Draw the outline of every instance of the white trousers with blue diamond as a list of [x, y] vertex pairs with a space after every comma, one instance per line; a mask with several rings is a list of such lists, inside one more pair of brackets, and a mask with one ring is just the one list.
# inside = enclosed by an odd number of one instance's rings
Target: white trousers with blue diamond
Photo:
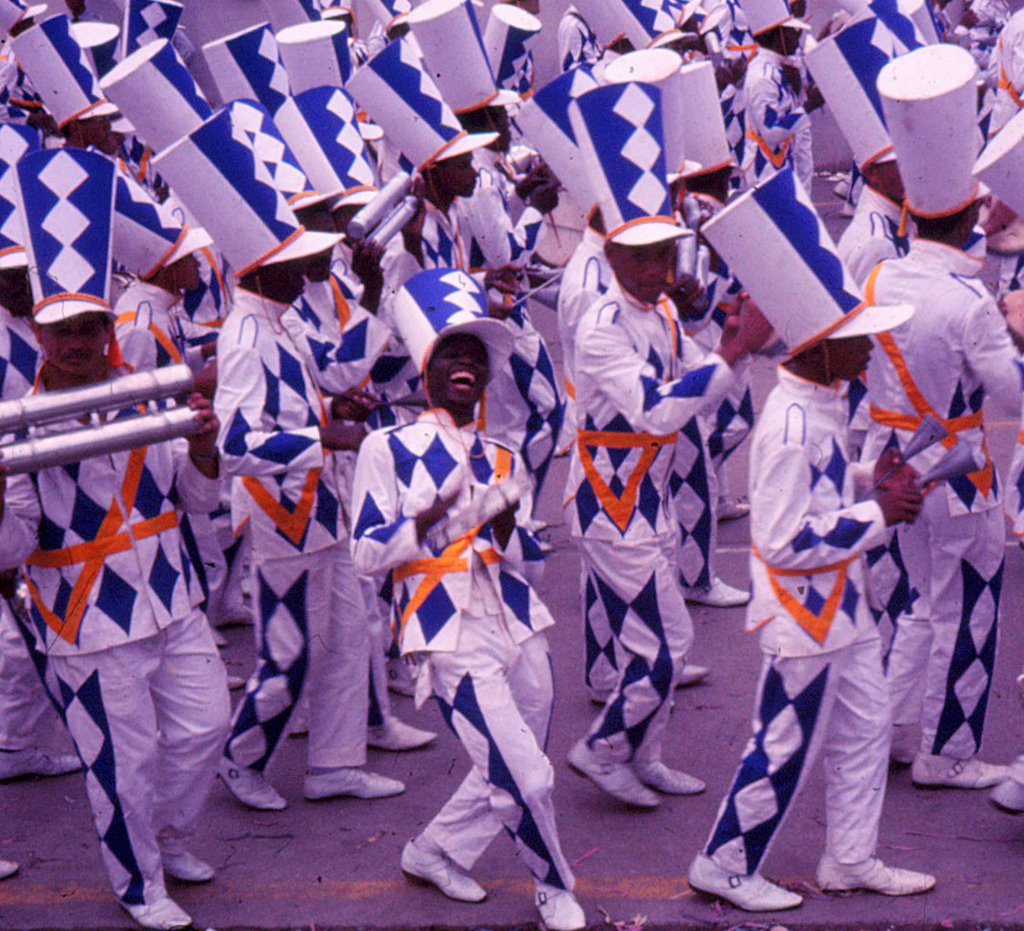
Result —
[[46, 662], [41, 653], [33, 656], [6, 602], [0, 599], [0, 751], [10, 751], [49, 746], [57, 718], [53, 707], [42, 684], [36, 661]]
[[661, 739], [670, 713], [672, 692], [693, 642], [693, 627], [679, 584], [675, 534], [660, 538], [615, 542], [583, 538], [579, 541], [587, 630], [587, 656], [593, 682], [610, 681], [611, 694], [587, 733], [587, 744], [606, 762], [658, 761], [661, 755]]
[[554, 770], [544, 750], [548, 738], [553, 700], [552, 670], [546, 637], [540, 633], [517, 645], [511, 640], [502, 618], [468, 617], [463, 620], [457, 651], [429, 654], [431, 685], [444, 717], [471, 758], [472, 769], [421, 836], [429, 843], [437, 845], [465, 870], [471, 869], [503, 826], [515, 842], [518, 856], [538, 881], [571, 891], [575, 880], [560, 846], [553, 807]]
[[741, 876], [757, 872], [818, 753], [823, 752], [826, 775], [826, 851], [843, 864], [859, 863], [874, 855], [885, 791], [891, 726], [888, 691], [882, 670], [880, 640], [868, 639], [829, 653], [804, 657], [764, 656], [756, 695], [752, 735], [704, 850], [722, 867]]
[[896, 723], [921, 723], [921, 752], [967, 759], [980, 750], [996, 653], [997, 620], [1005, 558], [1005, 530], [1001, 508], [951, 518], [940, 488], [928, 496], [915, 524], [898, 526], [897, 535], [911, 586], [920, 593], [910, 612], [899, 616], [887, 662]]
[[150, 904], [166, 895], [160, 852], [184, 853], [211, 787], [229, 723], [229, 702], [224, 665], [215, 647], [206, 617], [197, 610], [154, 636], [99, 652], [70, 656], [50, 656], [47, 669], [48, 681], [61, 699], [66, 723], [84, 767], [88, 796], [100, 842], [103, 861], [115, 893], [128, 905]]
[[225, 753], [234, 763], [264, 771], [283, 735], [304, 687], [308, 689], [309, 707], [308, 765], [322, 769], [364, 765], [366, 758], [366, 729], [369, 700], [370, 631], [367, 614], [346, 544], [340, 544], [309, 554], [254, 563], [254, 602], [257, 663], [236, 711]]

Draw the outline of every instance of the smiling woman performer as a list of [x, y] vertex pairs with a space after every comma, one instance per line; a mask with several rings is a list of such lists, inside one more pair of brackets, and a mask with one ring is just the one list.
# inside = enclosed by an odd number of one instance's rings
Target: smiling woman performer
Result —
[[553, 931], [583, 928], [585, 916], [572, 894], [573, 876], [559, 844], [552, 803], [553, 769], [541, 745], [549, 729], [553, 692], [545, 629], [554, 621], [523, 575], [542, 555], [533, 535], [516, 525], [514, 504], [492, 518], [472, 517], [473, 528], [445, 546], [434, 539], [437, 531], [477, 512], [481, 499], [507, 478], [515, 482], [525, 468], [513, 452], [476, 431], [476, 410], [491, 374], [505, 364], [511, 349], [511, 335], [502, 322], [488, 318], [485, 295], [468, 276], [456, 271], [435, 269], [417, 274], [397, 293], [394, 320], [413, 358], [420, 359], [431, 408], [410, 424], [369, 434], [360, 451], [354, 482], [353, 558], [361, 572], [392, 571], [394, 624], [402, 654], [415, 660], [418, 668], [417, 701], [420, 705], [430, 689], [473, 762], [472, 770], [441, 812], [403, 851], [401, 865], [407, 875], [435, 884], [447, 897], [466, 902], [481, 902], [487, 894], [467, 873], [503, 825], [514, 838], [519, 855], [536, 878], [536, 902], [545, 926]]

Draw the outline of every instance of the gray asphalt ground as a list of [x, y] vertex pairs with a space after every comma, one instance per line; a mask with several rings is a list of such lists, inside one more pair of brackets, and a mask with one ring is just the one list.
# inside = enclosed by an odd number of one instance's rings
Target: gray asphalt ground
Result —
[[[582, 692], [582, 636], [578, 605], [578, 561], [561, 521], [558, 503], [565, 471], [563, 459], [552, 476], [541, 509], [553, 547], [542, 592], [559, 623], [551, 635], [558, 689], [550, 753], [557, 771], [556, 802], [564, 847], [578, 874], [577, 891], [593, 927], [780, 929], [813, 928], [1024, 928], [1024, 820], [999, 813], [981, 793], [915, 790], [907, 770], [892, 771], [878, 853], [889, 862], [935, 873], [937, 890], [920, 898], [898, 899], [862, 894], [828, 897], [814, 887], [814, 870], [825, 839], [821, 772], [814, 772], [764, 865], [766, 874], [806, 896], [802, 909], [776, 916], [751, 916], [691, 892], [685, 878], [686, 867], [703, 842], [748, 735], [758, 658], [756, 638], [742, 633], [743, 610], [693, 609], [697, 637], [693, 659], [713, 667], [709, 683], [679, 692], [666, 741], [665, 760], [701, 776], [710, 788], [700, 797], [665, 799], [659, 811], [627, 812], [567, 768], [565, 754], [595, 711]], [[431, 703], [417, 715], [409, 698], [394, 699], [401, 717], [440, 732], [435, 746], [410, 755], [370, 753], [370, 766], [408, 784], [403, 797], [375, 802], [344, 800], [308, 803], [301, 796], [305, 740], [289, 739], [271, 769], [272, 781], [291, 803], [284, 813], [259, 814], [240, 807], [218, 781], [211, 794], [194, 852], [218, 866], [217, 880], [203, 887], [172, 886], [172, 893], [203, 928], [507, 928], [535, 923], [531, 883], [508, 838], [498, 837], [474, 872], [491, 894], [483, 905], [461, 905], [405, 880], [397, 867], [401, 846], [427, 822], [463, 777], [468, 761]], [[0, 857], [21, 862], [21, 874], [0, 884], [0, 928], [127, 928], [132, 924], [116, 905], [102, 868], [81, 775], [0, 785]], [[1006, 762], [1024, 747], [1024, 715], [1012, 682], [1024, 664], [1024, 638], [1020, 632], [1024, 563], [1017, 545], [1008, 539], [1000, 651], [983, 756]], [[719, 554], [720, 574], [733, 584], [747, 584], [748, 520], [722, 525]], [[231, 674], [248, 675], [253, 657], [251, 629], [235, 628], [225, 655]], [[1005, 469], [1019, 424], [993, 418], [991, 440], [997, 460]], [[835, 232], [842, 228], [829, 184], [819, 179], [815, 193]], [[557, 354], [553, 313], [537, 308], [535, 318]], [[734, 489], [746, 488], [745, 455], [741, 452], [730, 465]], [[775, 381], [772, 368], [762, 361], [755, 376], [761, 399]]]

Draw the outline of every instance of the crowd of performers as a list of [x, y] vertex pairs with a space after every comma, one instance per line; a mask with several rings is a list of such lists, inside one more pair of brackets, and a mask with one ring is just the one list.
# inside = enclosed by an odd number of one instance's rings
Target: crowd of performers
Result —
[[[435, 701], [471, 761], [465, 780], [428, 825], [405, 845], [397, 868], [462, 903], [487, 897], [470, 871], [502, 827], [535, 883], [540, 924], [553, 931], [586, 927], [551, 799], [558, 761], [546, 756], [554, 690], [546, 633], [555, 621], [537, 592], [547, 548], [535, 507], [557, 456], [569, 457], [563, 514], [577, 552], [585, 682], [597, 711], [567, 763], [627, 809], [707, 788], [662, 754], [675, 691], [709, 672], [686, 662], [695, 638], [686, 603], [746, 608], [762, 652], [751, 736], [688, 878], [692, 887], [754, 912], [797, 907], [801, 896], [766, 879], [759, 869], [815, 759], [825, 759], [827, 837], [815, 879], [824, 891], [927, 893], [934, 877], [881, 862], [875, 848], [890, 762], [909, 765], [915, 786], [989, 790], [998, 807], [1024, 811], [1024, 755], [1008, 766], [979, 757], [995, 660], [1007, 515], [1021, 529], [1023, 446], [1003, 484], [986, 448], [985, 401], [1015, 419], [1022, 412], [1024, 144], [1024, 17], [999, 0], [973, 0], [954, 21], [928, 1], [852, 0], [810, 12], [780, 0], [590, 0], [549, 12], [536, 0], [493, 3], [483, 23], [471, 0], [253, 1], [255, 25], [195, 48], [178, 24], [184, 8], [172, 0], [126, 0], [116, 25], [91, 15], [84, 2], [0, 0], [0, 389], [0, 426], [11, 434], [0, 458], [0, 781], [83, 771], [102, 856], [117, 901], [142, 928], [187, 928], [192, 918], [168, 895], [167, 880], [208, 883], [216, 871], [189, 849], [215, 776], [250, 810], [285, 809], [269, 768], [289, 732], [309, 731], [304, 797], [378, 799], [403, 793], [403, 783], [367, 769], [367, 749], [413, 750], [437, 737], [395, 716], [388, 689]], [[827, 106], [854, 153], [846, 191], [853, 218], [836, 246], [812, 203], [811, 110]], [[715, 566], [717, 522], [750, 513], [750, 591], [721, 580]], [[217, 626], [245, 618], [255, 625], [255, 667], [246, 681], [228, 681]], [[777, 383], [754, 418], [751, 357], [776, 359]], [[740, 447], [750, 458], [750, 502], [725, 487], [723, 465]], [[125, 378], [163, 370], [179, 397], [128, 395]], [[529, 316], [545, 298], [557, 313], [560, 366]], [[537, 246], [560, 234], [576, 244], [557, 266]], [[988, 253], [999, 255], [998, 296], [978, 277]], [[114, 403], [85, 410], [59, 405], [107, 391]], [[75, 753], [53, 753], [53, 727], [65, 727]], [[543, 29], [558, 61], [533, 60]]]

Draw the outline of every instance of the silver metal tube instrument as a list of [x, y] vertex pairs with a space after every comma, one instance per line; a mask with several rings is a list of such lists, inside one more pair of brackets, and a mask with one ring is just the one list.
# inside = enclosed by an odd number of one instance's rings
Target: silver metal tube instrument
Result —
[[407, 172], [399, 172], [382, 188], [374, 198], [353, 216], [348, 225], [348, 235], [355, 239], [364, 239], [376, 228], [383, 223], [388, 216], [409, 192], [412, 186], [412, 178]]

